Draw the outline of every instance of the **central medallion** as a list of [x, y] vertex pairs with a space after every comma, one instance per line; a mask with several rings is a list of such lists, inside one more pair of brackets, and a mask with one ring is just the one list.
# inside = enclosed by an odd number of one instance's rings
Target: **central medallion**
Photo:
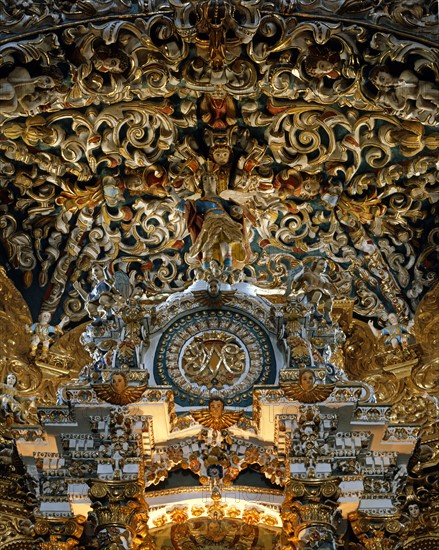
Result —
[[233, 336], [225, 332], [207, 331], [198, 336], [194, 336], [188, 343], [182, 355], [182, 369], [189, 380], [201, 386], [204, 385], [209, 389], [215, 388], [220, 389], [226, 385], [230, 386], [237, 382], [246, 369], [246, 354], [242, 344]]
[[226, 309], [196, 311], [179, 318], [169, 325], [162, 335], [157, 347], [154, 364], [154, 374], [157, 382], [173, 386], [176, 403], [185, 404], [204, 404], [214, 395], [220, 397], [228, 404], [246, 405], [251, 403], [253, 385], [272, 383], [275, 377], [274, 364], [274, 353], [268, 334], [263, 327], [243, 313]]

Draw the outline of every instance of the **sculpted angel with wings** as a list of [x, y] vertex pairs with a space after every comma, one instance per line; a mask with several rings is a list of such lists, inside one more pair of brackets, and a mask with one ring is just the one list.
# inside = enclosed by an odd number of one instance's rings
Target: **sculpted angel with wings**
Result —
[[293, 383], [283, 386], [283, 390], [284, 394], [287, 398], [305, 403], [314, 403], [324, 401], [332, 392], [335, 386], [334, 384], [315, 385], [315, 375], [311, 369], [305, 369], [299, 372], [299, 383]]
[[137, 386], [128, 386], [125, 373], [121, 372], [113, 372], [110, 383], [98, 384], [93, 385], [93, 388], [97, 396], [101, 399], [109, 403], [117, 405], [125, 405], [133, 403], [139, 400], [148, 387], [147, 385]]
[[224, 402], [219, 398], [213, 398], [209, 403], [208, 409], [193, 411], [190, 412], [195, 421], [204, 426], [219, 431], [226, 429], [235, 424], [239, 421], [242, 415], [242, 411], [226, 412], [224, 408]]

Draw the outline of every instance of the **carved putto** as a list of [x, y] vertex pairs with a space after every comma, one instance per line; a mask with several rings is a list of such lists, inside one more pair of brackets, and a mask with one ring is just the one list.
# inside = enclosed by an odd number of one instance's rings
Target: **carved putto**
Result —
[[47, 358], [50, 344], [53, 342], [53, 337], [62, 334], [62, 325], [69, 320], [65, 317], [56, 327], [49, 324], [51, 317], [51, 313], [47, 311], [44, 311], [39, 315], [38, 322], [31, 325], [25, 325], [25, 329], [27, 333], [32, 334], [30, 356], [35, 357], [39, 345], [42, 345], [41, 359]]
[[17, 377], [14, 373], [10, 372], [6, 377], [5, 383], [0, 384], [1, 393], [0, 400], [0, 410], [4, 418], [3, 419], [9, 425], [16, 423], [38, 423], [36, 412], [35, 402], [36, 398], [23, 396], [16, 388], [17, 381]]
[[298, 383], [291, 383], [283, 385], [282, 387], [284, 395], [290, 399], [302, 402], [303, 403], [314, 403], [326, 400], [330, 395], [334, 389], [335, 385], [333, 384], [316, 384], [316, 380], [314, 372], [310, 369], [305, 369], [300, 371], [299, 372], [299, 379]]
[[232, 412], [224, 409], [224, 402], [218, 398], [213, 398], [209, 401], [209, 405], [208, 409], [191, 411], [192, 417], [200, 424], [216, 431], [220, 431], [236, 424], [242, 416], [242, 411], [236, 411]]
[[138, 401], [148, 387], [147, 385], [135, 386], [130, 386], [127, 381], [127, 375], [123, 372], [114, 371], [111, 376], [111, 380], [109, 383], [93, 384], [92, 387], [98, 397], [109, 403], [117, 405], [126, 405]]

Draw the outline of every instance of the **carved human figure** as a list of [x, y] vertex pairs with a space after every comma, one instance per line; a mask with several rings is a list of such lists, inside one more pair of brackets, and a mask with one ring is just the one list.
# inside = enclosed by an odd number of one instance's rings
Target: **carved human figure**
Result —
[[218, 262], [217, 261], [212, 259], [209, 263], [209, 266], [206, 272], [207, 279], [211, 279], [211, 278], [215, 279], [220, 280], [223, 278], [223, 272]]
[[194, 269], [193, 274], [193, 278], [194, 282], [199, 281], [204, 281], [205, 279], [205, 273], [203, 269], [199, 267], [198, 267]]
[[73, 283], [74, 288], [85, 301], [85, 306], [90, 316], [94, 318], [99, 316], [99, 302], [101, 295], [111, 293], [111, 287], [106, 281], [105, 273], [103, 267], [99, 264], [95, 263], [91, 269], [92, 284], [94, 284], [93, 288], [89, 294], [82, 287], [78, 280]]
[[49, 347], [52, 341], [52, 336], [62, 334], [62, 327], [67, 319], [64, 320], [56, 326], [49, 325], [51, 318], [51, 313], [47, 311], [42, 311], [38, 318], [38, 322], [31, 325], [32, 326], [26, 325], [25, 329], [27, 333], [33, 334], [31, 341], [31, 349], [30, 353], [31, 357], [35, 356], [37, 352], [38, 346], [41, 342], [42, 346], [42, 353], [41, 357], [43, 358], [47, 357]]
[[4, 411], [6, 417], [11, 417], [15, 422], [24, 423], [28, 421], [28, 413], [29, 405], [34, 402], [34, 398], [27, 399], [21, 396], [15, 387], [18, 379], [14, 373], [8, 373], [5, 382], [0, 384], [1, 395], [0, 396], [0, 409]]
[[323, 305], [324, 318], [327, 322], [331, 322], [332, 303], [336, 293], [336, 289], [329, 277], [325, 273], [328, 264], [324, 258], [317, 258], [310, 267], [305, 268], [303, 275], [299, 278], [298, 282], [308, 301], [313, 305], [315, 309], [321, 304]]
[[338, 67], [340, 59], [339, 54], [326, 47], [311, 46], [305, 59], [304, 68], [306, 73], [313, 78], [321, 79], [325, 76], [335, 80], [340, 74]]
[[0, 119], [4, 117], [11, 117], [23, 112], [30, 115], [36, 115], [38, 107], [50, 100], [50, 95], [47, 90], [56, 87], [56, 82], [52, 77], [45, 75], [32, 78], [27, 69], [23, 67], [16, 67], [11, 72], [7, 78], [0, 79]]
[[378, 90], [377, 100], [385, 106], [397, 111], [405, 110], [407, 104], [407, 100], [413, 100], [417, 109], [431, 113], [429, 117], [429, 121], [433, 122], [437, 115], [439, 104], [439, 89], [435, 87], [433, 83], [420, 80], [412, 71], [408, 70], [402, 71], [399, 77], [394, 77], [386, 66], [380, 65], [371, 70], [370, 80]]
[[[130, 60], [121, 47], [102, 45], [94, 51], [88, 48], [84, 48], [83, 52], [84, 56], [84, 61], [78, 68], [78, 73], [77, 84], [73, 88], [77, 87], [84, 93], [90, 94], [94, 93], [101, 94], [113, 93], [121, 90], [125, 82], [130, 69]], [[74, 102], [77, 91], [75, 89], [73, 94], [70, 94]]]
[[372, 319], [367, 322], [376, 338], [383, 334], [385, 344], [390, 344], [393, 348], [397, 348], [400, 346], [407, 347], [409, 340], [409, 331], [406, 326], [399, 323], [398, 316], [394, 313], [390, 313], [388, 316], [388, 321], [385, 327], [379, 331], [374, 327]]
[[225, 270], [229, 270], [232, 266], [232, 258], [242, 262], [246, 257], [244, 229], [242, 224], [236, 220], [242, 219], [243, 213], [241, 207], [217, 196], [217, 176], [213, 173], [205, 172], [202, 177], [203, 196], [197, 200], [184, 200], [179, 202], [177, 208], [184, 212], [193, 243], [189, 254], [194, 257], [201, 255], [204, 269], [208, 268], [213, 257], [222, 258]]
[[217, 92], [209, 94], [203, 94], [200, 105], [201, 115], [203, 121], [213, 128], [218, 128], [223, 129], [236, 123], [236, 109], [232, 98], [230, 95], [226, 94], [220, 88]]

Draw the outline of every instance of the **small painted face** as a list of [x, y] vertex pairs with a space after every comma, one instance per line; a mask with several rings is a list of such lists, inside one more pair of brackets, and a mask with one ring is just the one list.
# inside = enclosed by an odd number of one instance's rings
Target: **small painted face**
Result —
[[317, 180], [313, 179], [310, 179], [303, 182], [303, 191], [308, 194], [310, 195], [314, 195], [318, 193], [320, 189], [320, 184]]
[[209, 410], [213, 418], [220, 418], [222, 415], [224, 409], [224, 405], [222, 401], [215, 399], [209, 403]]
[[219, 148], [215, 150], [214, 150], [212, 154], [212, 159], [213, 157], [214, 162], [221, 166], [225, 165], [229, 162], [230, 158], [230, 153], [229, 149], [225, 148]]
[[55, 82], [54, 79], [48, 76], [43, 76], [38, 79], [38, 87], [45, 89], [52, 88], [55, 86]]
[[112, 379], [112, 386], [116, 393], [120, 394], [125, 390], [126, 386], [126, 381], [124, 376], [120, 374], [113, 374]]
[[300, 376], [300, 384], [302, 388], [306, 391], [308, 391], [312, 389], [314, 385], [315, 379], [314, 374], [310, 371], [304, 371]]
[[6, 384], [11, 387], [14, 387], [17, 381], [15, 374], [11, 373], [9, 373], [6, 378]]
[[322, 76], [327, 74], [332, 71], [334, 67], [332, 63], [327, 60], [321, 59], [317, 61], [316, 66], [316, 72]]
[[415, 503], [408, 505], [408, 510], [411, 517], [415, 518], [419, 517], [420, 513], [420, 511], [419, 506]]
[[43, 324], [48, 324], [51, 318], [51, 314], [48, 312], [42, 312], [39, 317], [39, 322]]
[[315, 265], [315, 271], [320, 274], [321, 273], [322, 273], [326, 270], [327, 266], [327, 264], [326, 260], [322, 259], [321, 259], [317, 261]]
[[391, 325], [397, 325], [398, 323], [398, 318], [396, 314], [392, 313], [388, 315], [388, 320]]
[[208, 291], [209, 295], [213, 297], [215, 297], [219, 296], [220, 290], [218, 281], [214, 280], [213, 280], [209, 282]]
[[102, 72], [121, 73], [123, 72], [123, 67], [121, 67], [121, 59], [114, 57], [107, 57], [103, 59], [95, 59], [94, 62], [96, 69]]

